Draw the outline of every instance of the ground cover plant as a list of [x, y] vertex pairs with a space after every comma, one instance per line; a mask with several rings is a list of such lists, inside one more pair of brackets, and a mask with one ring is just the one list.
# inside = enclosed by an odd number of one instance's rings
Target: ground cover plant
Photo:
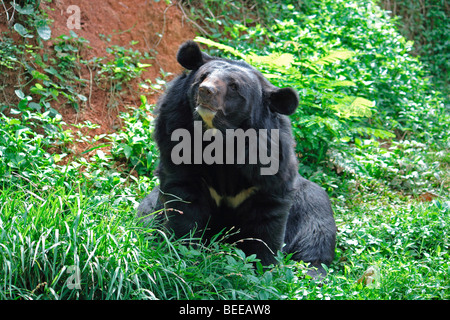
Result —
[[[88, 62], [78, 55], [90, 45], [73, 32], [54, 39], [55, 46], [42, 49], [53, 25], [31, 0], [19, 9], [11, 30], [2, 34], [0, 49], [0, 192], [0, 299], [382, 299], [450, 299], [449, 225], [450, 221], [449, 174], [449, 108], [443, 96], [428, 79], [428, 66], [410, 54], [415, 45], [400, 34], [393, 20], [371, 0], [328, 0], [301, 2], [260, 1], [254, 3], [209, 1], [187, 3], [183, 8], [187, 18], [196, 21], [200, 36], [197, 41], [213, 54], [246, 60], [270, 77], [276, 86], [292, 86], [300, 93], [301, 105], [292, 117], [300, 173], [324, 187], [331, 196], [338, 227], [336, 257], [328, 269], [327, 281], [320, 284], [306, 275], [305, 265], [280, 254], [278, 265], [268, 269], [261, 268], [255, 256], [246, 256], [232, 245], [220, 243], [221, 233], [207, 247], [191, 245], [187, 239], [175, 240], [154, 225], [143, 226], [134, 218], [137, 204], [158, 182], [153, 175], [158, 159], [158, 151], [151, 137], [154, 106], [144, 94], [137, 105], [120, 114], [121, 127], [115, 132], [96, 137], [96, 123], [72, 125], [64, 120], [54, 106], [57, 102], [67, 108], [81, 108], [89, 103], [90, 94], [79, 74], [83, 65], [92, 69], [92, 81], [112, 80], [103, 90], [115, 93], [141, 74], [147, 63], [141, 59], [147, 55], [130, 47], [110, 47], [113, 58], [99, 57]], [[90, 146], [86, 152], [76, 154], [71, 146], [84, 142]]]

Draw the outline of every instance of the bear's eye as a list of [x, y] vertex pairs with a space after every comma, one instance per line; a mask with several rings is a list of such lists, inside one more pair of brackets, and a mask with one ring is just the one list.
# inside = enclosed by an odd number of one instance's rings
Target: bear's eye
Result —
[[199, 79], [199, 83], [203, 82], [207, 77], [208, 75], [209, 74], [205, 73], [201, 75]]
[[235, 83], [231, 83], [229, 86], [231, 90], [236, 91], [238, 90], [238, 85]]

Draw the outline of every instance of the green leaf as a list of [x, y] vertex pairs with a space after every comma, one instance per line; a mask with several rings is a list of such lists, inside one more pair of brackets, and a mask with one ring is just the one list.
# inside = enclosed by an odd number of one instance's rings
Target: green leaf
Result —
[[105, 154], [102, 150], [97, 150], [97, 156], [102, 160], [107, 160]]
[[49, 77], [46, 75], [36, 70], [34, 70], [31, 72], [34, 79], [39, 80], [49, 80]]
[[27, 99], [28, 97], [27, 98], [20, 101], [17, 106], [18, 106], [19, 110], [20, 110], [24, 111], [22, 110], [28, 105], [28, 101], [30, 100]]
[[85, 102], [89, 99], [85, 96], [81, 94], [76, 93], [76, 95], [80, 101]]
[[246, 55], [235, 49], [233, 47], [229, 46], [207, 39], [203, 37], [197, 36], [194, 40], [194, 41], [205, 44], [209, 46], [212, 46], [222, 50], [230, 53], [239, 58], [244, 59], [246, 58]]
[[265, 56], [259, 56], [255, 54], [252, 53], [247, 56], [245, 60], [250, 64], [255, 63], [270, 65], [277, 67], [282, 67], [289, 68], [292, 64], [294, 61], [294, 57], [292, 54], [288, 53], [273, 53], [269, 55]]
[[268, 79], [282, 79], [284, 78], [280, 75], [275, 74], [263, 73], [264, 77], [266, 77]]
[[327, 87], [334, 87], [351, 86], [356, 86], [356, 85], [353, 81], [345, 80], [338, 80], [334, 81], [330, 81], [326, 83]]
[[37, 28], [37, 32], [41, 39], [45, 40], [46, 41], [50, 39], [51, 37], [51, 30], [49, 26], [45, 24], [46, 25], [42, 25]]
[[139, 68], [146, 68], [152, 66], [151, 64], [146, 64], [138, 62], [137, 65]]
[[375, 104], [374, 102], [360, 97], [346, 97], [343, 99], [341, 99], [342, 103], [337, 104], [329, 106], [332, 110], [333, 109], [340, 118], [361, 117], [370, 117], [372, 114], [372, 109]]
[[34, 102], [30, 102], [28, 105], [30, 108], [35, 110], [39, 112], [41, 111], [41, 105], [38, 103]]
[[32, 4], [29, 4], [23, 7], [23, 8], [19, 5], [15, 3], [14, 8], [15, 10], [21, 14], [28, 15], [34, 13], [34, 8]]
[[32, 37], [34, 36], [29, 34], [27, 29], [21, 24], [20, 23], [16, 23], [14, 26], [14, 30], [18, 32], [22, 37], [29, 38], [34, 38]]
[[132, 151], [132, 147], [131, 147], [128, 145], [124, 145], [123, 147], [125, 156], [128, 160], [129, 159], [131, 155]]
[[355, 55], [355, 52], [347, 50], [335, 50], [337, 51], [333, 51], [329, 54], [313, 63], [321, 65], [326, 65], [337, 62], [338, 61], [347, 59]]
[[147, 103], [147, 97], [143, 95], [140, 95], [141, 105], [141, 106], [145, 106]]
[[382, 129], [378, 129], [367, 127], [356, 127], [351, 130], [361, 135], [365, 135], [363, 134], [374, 136], [375, 138], [384, 139], [388, 139], [395, 138], [395, 134], [392, 133], [388, 131]]
[[67, 156], [67, 153], [62, 153], [64, 154], [53, 154], [53, 159], [55, 163], [59, 162], [60, 161], [65, 157]]
[[21, 123], [19, 119], [10, 119], [8, 122], [9, 125], [20, 125]]
[[17, 90], [16, 88], [15, 93], [18, 98], [22, 100], [23, 99], [25, 99], [25, 95], [22, 90], [18, 89]]
[[373, 108], [375, 104], [374, 102], [364, 98], [358, 97], [352, 102], [351, 107], [354, 107], [359, 108], [357, 107], [364, 108]]
[[50, 74], [51, 74], [58, 78], [59, 80], [64, 81], [64, 79], [59, 73], [56, 69], [51, 66], [43, 70]]

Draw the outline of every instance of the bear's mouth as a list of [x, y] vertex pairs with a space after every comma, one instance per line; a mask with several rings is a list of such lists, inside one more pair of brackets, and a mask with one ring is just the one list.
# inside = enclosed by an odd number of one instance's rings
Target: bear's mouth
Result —
[[212, 97], [207, 98], [203, 97], [199, 94], [197, 94], [196, 99], [196, 107], [199, 108], [203, 108], [208, 110], [212, 112], [216, 112], [217, 110], [218, 109], [213, 106], [214, 99], [210, 98]]
[[206, 124], [208, 128], [214, 128], [213, 123], [212, 123], [215, 116], [217, 112], [217, 110], [215, 110], [211, 107], [205, 104], [198, 104], [195, 110], [200, 116], [205, 124]]
[[213, 108], [213, 107], [208, 104], [204, 103], [198, 103], [197, 106], [197, 108], [200, 108], [208, 110], [211, 112], [216, 113], [217, 111], [217, 110]]

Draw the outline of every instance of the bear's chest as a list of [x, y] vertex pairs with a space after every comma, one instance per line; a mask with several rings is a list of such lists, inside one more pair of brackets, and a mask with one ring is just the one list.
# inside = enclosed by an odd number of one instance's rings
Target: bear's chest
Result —
[[215, 203], [217, 207], [226, 206], [235, 209], [239, 207], [243, 203], [258, 191], [258, 187], [254, 186], [249, 188], [243, 189], [239, 192], [233, 195], [224, 194], [220, 194], [212, 187], [208, 186], [208, 190], [211, 198]]
[[208, 168], [210, 170], [205, 170], [202, 175], [202, 179], [207, 189], [207, 194], [213, 201], [217, 207], [222, 207], [224, 206], [236, 209], [244, 202], [258, 192], [259, 187], [246, 179], [247, 178], [232, 166], [222, 165], [215, 165]]

